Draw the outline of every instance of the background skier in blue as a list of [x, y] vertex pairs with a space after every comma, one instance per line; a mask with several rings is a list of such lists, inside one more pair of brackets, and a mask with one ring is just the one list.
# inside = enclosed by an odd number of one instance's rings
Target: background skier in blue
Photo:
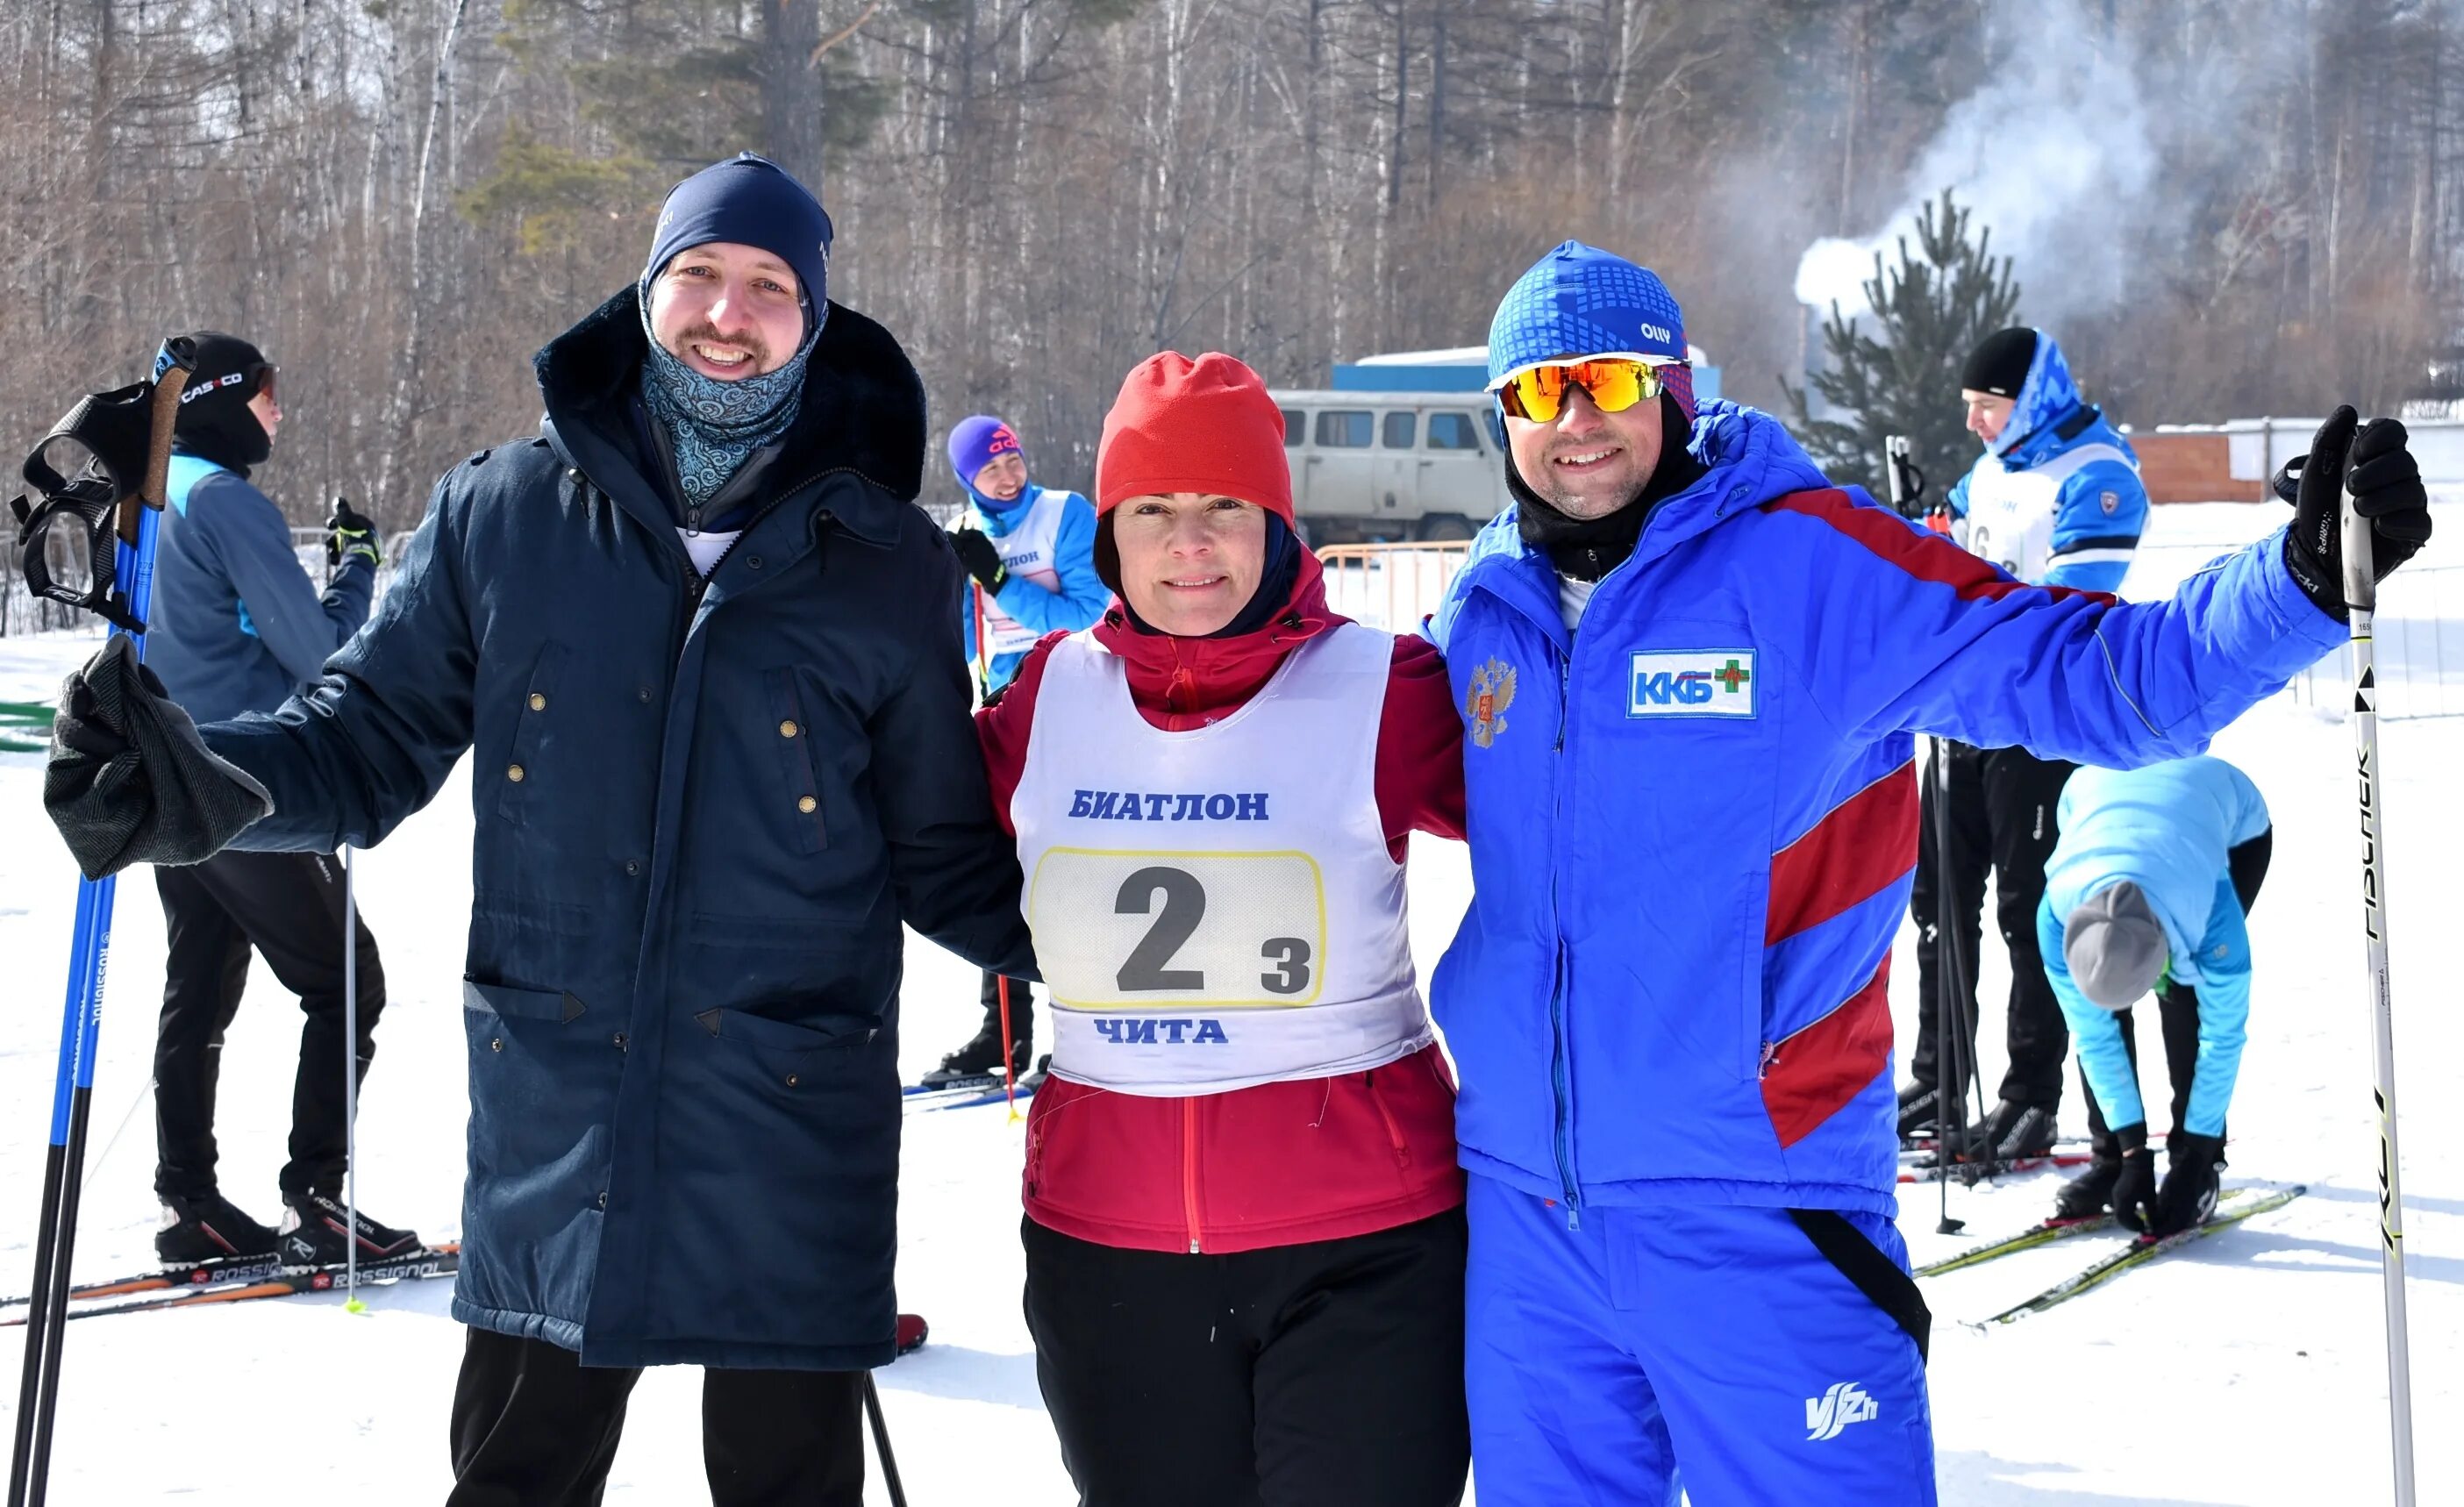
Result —
[[[2040, 1155], [2053, 1147], [2069, 1037], [2036, 944], [2035, 909], [2044, 888], [2044, 866], [2057, 837], [2057, 804], [2074, 765], [2017, 746], [1988, 748], [1944, 739], [1935, 753], [1947, 763], [1947, 785], [1931, 769], [1921, 786], [1922, 823], [1911, 913], [1928, 943], [1919, 952], [1919, 1033], [1909, 1063], [1913, 1084], [1900, 1096], [1902, 1136], [1934, 1128], [1939, 1109], [1940, 941], [1945, 888], [1959, 955], [1968, 961], [1958, 1016], [1965, 1063], [1972, 1063], [1979, 1012], [1976, 980], [1989, 871], [2012, 976], [2006, 1017], [2007, 1068], [1981, 1136], [2003, 1160]], [[1996, 331], [1971, 351], [1960, 378], [1968, 429], [1985, 447], [1972, 467], [1948, 492], [1954, 534], [1969, 550], [2023, 582], [2118, 593], [2146, 519], [2148, 503], [2131, 447], [2082, 396], [2052, 334], [2025, 326]]]
[[[962, 598], [962, 636], [983, 698], [988, 699], [1006, 687], [1036, 642], [1047, 632], [1087, 630], [1100, 618], [1112, 594], [1097, 574], [1094, 557], [1096, 512], [1085, 496], [1033, 483], [1023, 444], [1012, 426], [996, 415], [971, 415], [953, 426], [945, 446], [952, 470], [970, 501], [952, 532], [952, 543], [974, 583]], [[1033, 1087], [1042, 1070], [1029, 1074], [1032, 1035], [1032, 992], [1026, 979], [1008, 980], [1008, 1031], [1004, 1034], [1001, 979], [988, 972], [981, 980], [982, 1022], [978, 1032], [921, 1079], [924, 1086], [948, 1086], [1002, 1073], [1006, 1062]]]
[[1435, 977], [1434, 1007], [1463, 1074], [1457, 1135], [1469, 1180], [1466, 1385], [1482, 1503], [1728, 1503], [1935, 1500], [1923, 1355], [1927, 1319], [1892, 1222], [1897, 1165], [1887, 967], [1915, 857], [1914, 731], [2122, 766], [2184, 755], [2343, 638], [2335, 510], [2341, 479], [2375, 525], [2372, 569], [2384, 575], [2429, 537], [2428, 502], [2399, 425], [2339, 412], [2319, 432], [2293, 528], [2213, 565], [2164, 603], [2126, 606], [2096, 593], [2029, 585], [1823, 478], [1774, 418], [1735, 405], [1692, 403], [1680, 309], [1657, 277], [1621, 257], [1568, 241], [1508, 291], [1490, 328], [1489, 369], [1509, 439], [1511, 505], [1483, 532], [1432, 625], [1467, 721], [1464, 757], [1475, 899]]
[[[2248, 775], [2222, 759], [2202, 755], [2130, 770], [2080, 769], [2060, 798], [2061, 839], [2050, 862], [2037, 921], [2047, 971], [2078, 1044], [2081, 1079], [2087, 1091], [2095, 1163], [2063, 1187], [2056, 1217], [2089, 1218], [2109, 1203], [2123, 1225], [2165, 1236], [2202, 1221], [2215, 1205], [2230, 1105], [2245, 1039], [2252, 969], [2246, 917], [2264, 877], [2273, 845], [2268, 806]], [[2171, 1093], [2168, 1173], [2158, 1187], [2138, 1083], [2133, 1006], [2152, 991], [2157, 995]]]

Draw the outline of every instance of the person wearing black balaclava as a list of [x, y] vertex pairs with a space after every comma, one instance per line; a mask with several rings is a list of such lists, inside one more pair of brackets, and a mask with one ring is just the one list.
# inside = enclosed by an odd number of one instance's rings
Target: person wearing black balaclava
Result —
[[[539, 428], [460, 462], [442, 477], [377, 614], [313, 691], [268, 715], [204, 723], [197, 738], [273, 807], [236, 840], [292, 852], [374, 844], [435, 797], [466, 752], [474, 819], [471, 927], [461, 972], [471, 1123], [452, 1316], [467, 1328], [449, 1425], [455, 1507], [579, 1507], [601, 1500], [642, 1367], [700, 1365], [702, 1451], [715, 1503], [855, 1507], [862, 1501], [864, 1374], [894, 1359], [899, 1091], [897, 998], [907, 928], [1004, 976], [1035, 977], [1014, 854], [991, 808], [957, 629], [962, 566], [946, 536], [917, 505], [926, 429], [922, 382], [888, 330], [826, 297], [830, 220], [806, 187], [749, 153], [694, 173], [668, 195], [640, 275], [539, 353]], [[88, 873], [232, 841], [214, 811], [133, 750], [127, 708], [146, 688], [108, 655], [71, 679], [46, 802], [79, 860], [134, 828], [163, 836], [112, 848]]]
[[[166, 978], [156, 1050], [158, 1255], [178, 1264], [275, 1253], [299, 1265], [344, 1261], [351, 1218], [342, 1200], [346, 1157], [345, 891], [331, 852], [220, 853], [195, 865], [155, 868], [166, 926]], [[250, 478], [268, 458], [281, 422], [274, 366], [252, 343], [217, 331], [195, 333], [196, 372], [182, 397], [159, 543], [147, 661], [175, 701], [199, 721], [271, 711], [321, 676], [323, 662], [367, 620], [381, 550], [376, 527], [339, 498], [325, 525], [330, 579], [321, 593], [300, 564], [286, 516]], [[289, 1159], [277, 1181], [284, 1211], [279, 1230], [259, 1223], [222, 1194], [217, 1174], [216, 1085], [225, 1032], [239, 1006], [253, 951], [306, 1013], [292, 1100]], [[379, 951], [363, 916], [356, 931], [357, 1069], [365, 1075], [386, 990]], [[361, 1258], [398, 1254], [418, 1245], [414, 1235], [357, 1214]]]

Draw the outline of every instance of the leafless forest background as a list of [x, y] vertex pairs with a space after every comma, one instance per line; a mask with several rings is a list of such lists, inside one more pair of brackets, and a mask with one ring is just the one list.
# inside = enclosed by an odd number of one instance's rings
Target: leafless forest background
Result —
[[[2055, 193], [2051, 226], [1996, 232], [2023, 284], [2022, 315], [2056, 326], [2092, 395], [2141, 425], [2410, 397], [2457, 323], [2459, 37], [2445, 0], [10, 0], [0, 8], [0, 450], [15, 455], [80, 391], [131, 379], [161, 334], [208, 324], [252, 337], [280, 365], [288, 421], [266, 483], [302, 520], [343, 492], [404, 527], [444, 466], [536, 423], [530, 352], [638, 272], [659, 199], [675, 177], [739, 147], [765, 151], [816, 186], [839, 226], [830, 295], [886, 322], [924, 372], [935, 425], [986, 407], [1019, 421], [1047, 478], [1084, 483], [1102, 411], [1127, 366], [1159, 346], [1233, 350], [1283, 384], [1321, 384], [1331, 359], [1481, 340], [1502, 289], [1542, 249], [1576, 234], [1657, 266], [1737, 396], [1771, 407], [1801, 365], [1797, 258], [1819, 236], [1869, 237], [1938, 184], [1913, 180], [1964, 149], [2013, 204]], [[2090, 81], [2076, 116], [1999, 106], [1981, 91], [2051, 56]], [[2134, 134], [2125, 151], [2095, 134], [2119, 120]], [[2070, 148], [2070, 179], [2038, 160]]]

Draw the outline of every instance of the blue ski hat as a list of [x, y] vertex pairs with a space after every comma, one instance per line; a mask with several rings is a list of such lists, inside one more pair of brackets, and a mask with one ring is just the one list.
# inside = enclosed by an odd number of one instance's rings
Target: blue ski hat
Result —
[[679, 252], [716, 241], [754, 246], [778, 256], [795, 273], [810, 336], [826, 318], [826, 269], [833, 228], [818, 199], [798, 180], [773, 163], [749, 151], [696, 172], [674, 186], [664, 204], [641, 282], [646, 310], [650, 283]]
[[1997, 455], [2008, 456], [2023, 442], [2056, 424], [2082, 404], [2083, 398], [2053, 336], [2038, 328], [2035, 350], [2025, 378], [2013, 399], [2013, 413], [1998, 437], [1988, 448]]
[[1670, 364], [1662, 378], [1690, 420], [1696, 410], [1681, 310], [1664, 283], [1655, 273], [1617, 255], [1570, 239], [1534, 263], [1508, 290], [1493, 318], [1488, 340], [1488, 388], [1493, 391], [1513, 374], [1537, 365], [1623, 353]]

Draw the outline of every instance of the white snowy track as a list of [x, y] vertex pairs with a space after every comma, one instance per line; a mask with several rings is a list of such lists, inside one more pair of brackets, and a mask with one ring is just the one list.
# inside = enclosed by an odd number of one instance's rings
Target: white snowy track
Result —
[[[1927, 1283], [1937, 1320], [1931, 1370], [1944, 1501], [1955, 1504], [2368, 1504], [2388, 1501], [2367, 1026], [2362, 994], [2349, 732], [2281, 698], [2220, 739], [2216, 751], [2250, 769], [2276, 810], [2276, 860], [2253, 921], [2258, 970], [2228, 1178], [2312, 1185], [2309, 1197], [2047, 1314], [1983, 1335], [1960, 1326], [2048, 1285], [2097, 1252], [2079, 1239]], [[440, 1281], [375, 1293], [367, 1317], [345, 1317], [335, 1297], [81, 1321], [71, 1332], [51, 1500], [65, 1507], [176, 1500], [193, 1507], [256, 1507], [265, 1497], [435, 1503], [448, 1489], [447, 1413], [462, 1337]], [[986, 1498], [1034, 1507], [1072, 1500], [1039, 1399], [1020, 1308], [1017, 1179], [1023, 1139], [996, 1106], [908, 1119], [902, 1201], [901, 1302], [932, 1321], [932, 1345], [879, 1375], [911, 1500], [924, 1507]], [[2464, 1042], [2455, 981], [2463, 977], [2464, 719], [2386, 723], [2393, 958], [2422, 1502], [2464, 1502], [2464, 1441], [2443, 1424], [2464, 1401], [2464, 1098], [2452, 1090]], [[469, 791], [458, 774], [433, 807], [358, 865], [362, 905], [383, 946], [391, 997], [361, 1111], [362, 1196], [378, 1217], [438, 1236], [457, 1231], [466, 1102], [458, 982], [469, 895]], [[39, 809], [39, 759], [0, 754], [0, 1290], [26, 1287], [58, 1033], [76, 875]], [[77, 1272], [96, 1275], [145, 1265], [153, 1221], [148, 1071], [164, 935], [149, 875], [123, 881], [115, 932]], [[225, 1050], [220, 1127], [226, 1192], [271, 1218], [297, 1037], [297, 1008], [260, 967]], [[651, 1371], [637, 1390], [607, 1499], [631, 1504], [703, 1501], [694, 1371]], [[905, 1058], [919, 1073], [973, 1027], [976, 975], [958, 961], [910, 939]], [[2056, 1179], [2042, 1176], [1951, 1194], [1968, 1234], [1938, 1237], [1933, 1189], [1906, 1189], [1902, 1226], [1919, 1261], [2039, 1218]], [[2159, 595], [2182, 569], [2283, 518], [2274, 507], [2162, 508], [2129, 596]], [[1469, 897], [1460, 848], [1422, 841], [1414, 850], [1415, 945], [1425, 975]], [[0, 638], [0, 699], [46, 698], [90, 643]], [[1999, 1078], [2005, 966], [1986, 947], [1986, 1080]], [[0, 1331], [0, 1429], [12, 1413], [21, 1330]], [[1899, 950], [1892, 994], [1903, 1033], [1912, 1027], [1912, 932]], [[2464, 561], [2464, 516], [2443, 507], [2438, 555]], [[2064, 1128], [2085, 1128], [2074, 1083]]]

